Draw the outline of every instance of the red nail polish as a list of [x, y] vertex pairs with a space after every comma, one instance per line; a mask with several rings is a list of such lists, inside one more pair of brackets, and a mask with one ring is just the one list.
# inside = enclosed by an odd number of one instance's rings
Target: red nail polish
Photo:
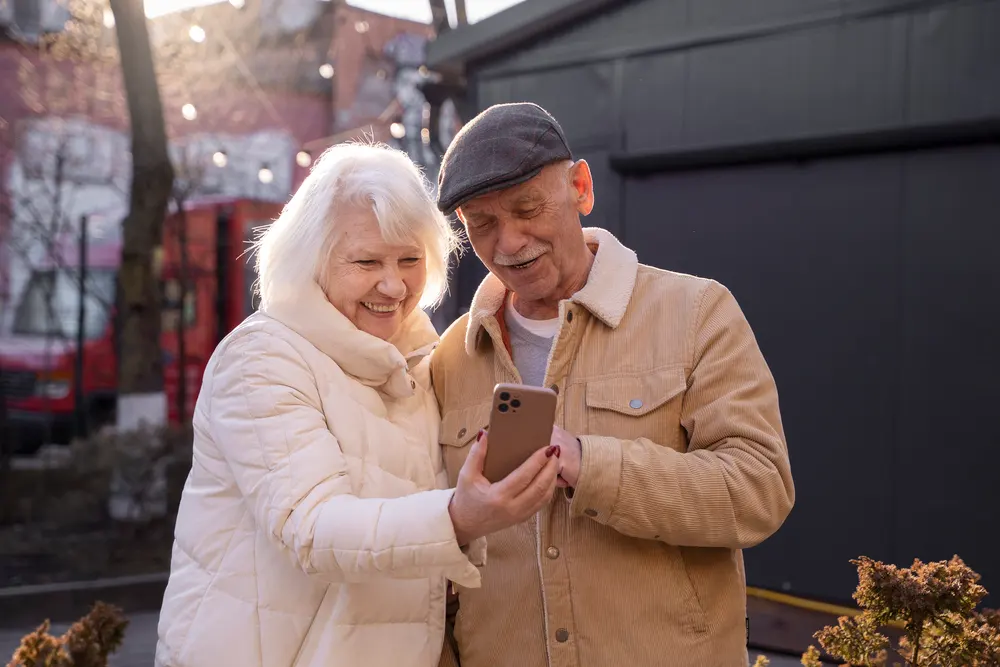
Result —
[[561, 446], [557, 445], [554, 448], [555, 452], [554, 452], [556, 457], [559, 458], [561, 454]]
[[482, 429], [480, 429], [477, 435], [477, 439], [476, 437], [477, 442], [480, 441], [483, 436], [485, 431]]
[[549, 458], [559, 449], [558, 446], [550, 446], [546, 449], [545, 453], [545, 457]]

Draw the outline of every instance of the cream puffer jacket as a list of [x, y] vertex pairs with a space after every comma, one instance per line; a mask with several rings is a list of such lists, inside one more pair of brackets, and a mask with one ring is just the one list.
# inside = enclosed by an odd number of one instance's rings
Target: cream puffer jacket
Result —
[[209, 361], [195, 411], [193, 466], [185, 486], [177, 520], [170, 576], [158, 624], [157, 667], [435, 667], [442, 649], [447, 578], [465, 586], [479, 586], [484, 542], [465, 552], [458, 546], [448, 510], [450, 497], [438, 443], [438, 412], [425, 360], [438, 337], [425, 313], [416, 308], [393, 345], [358, 330], [315, 288], [292, 303], [277, 304], [248, 318], [221, 343]]

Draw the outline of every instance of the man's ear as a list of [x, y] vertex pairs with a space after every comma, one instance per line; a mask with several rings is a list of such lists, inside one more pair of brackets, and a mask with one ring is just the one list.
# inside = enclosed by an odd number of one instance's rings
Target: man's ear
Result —
[[460, 222], [464, 225], [468, 224], [467, 223], [466, 219], [462, 211], [461, 207], [458, 207], [455, 212]]
[[592, 211], [594, 207], [594, 198], [593, 181], [591, 171], [586, 160], [581, 159], [572, 164], [569, 170], [569, 178], [576, 207], [579, 213], [585, 216], [589, 215]]

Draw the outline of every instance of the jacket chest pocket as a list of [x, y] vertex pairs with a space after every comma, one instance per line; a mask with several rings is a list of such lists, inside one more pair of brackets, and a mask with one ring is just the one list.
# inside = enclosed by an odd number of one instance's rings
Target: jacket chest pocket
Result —
[[444, 462], [448, 475], [449, 487], [455, 487], [460, 470], [479, 431], [487, 427], [492, 406], [492, 402], [488, 402], [468, 407], [445, 412], [442, 418], [439, 439], [441, 443]]
[[587, 425], [589, 434], [613, 437], [630, 440], [642, 437], [680, 451], [686, 451], [686, 435], [680, 423], [681, 409], [686, 388], [686, 375], [683, 368], [676, 367], [651, 371], [642, 374], [598, 379], [586, 382]]

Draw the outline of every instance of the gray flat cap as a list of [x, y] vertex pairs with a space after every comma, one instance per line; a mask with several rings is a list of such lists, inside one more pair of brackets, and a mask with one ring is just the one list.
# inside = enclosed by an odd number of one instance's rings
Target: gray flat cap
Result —
[[454, 138], [443, 157], [438, 177], [438, 208], [447, 215], [452, 213], [464, 203], [476, 197], [522, 183], [536, 176], [546, 165], [573, 157], [561, 127], [552, 115], [536, 104], [525, 102], [495, 105], [486, 109], [466, 124]]

